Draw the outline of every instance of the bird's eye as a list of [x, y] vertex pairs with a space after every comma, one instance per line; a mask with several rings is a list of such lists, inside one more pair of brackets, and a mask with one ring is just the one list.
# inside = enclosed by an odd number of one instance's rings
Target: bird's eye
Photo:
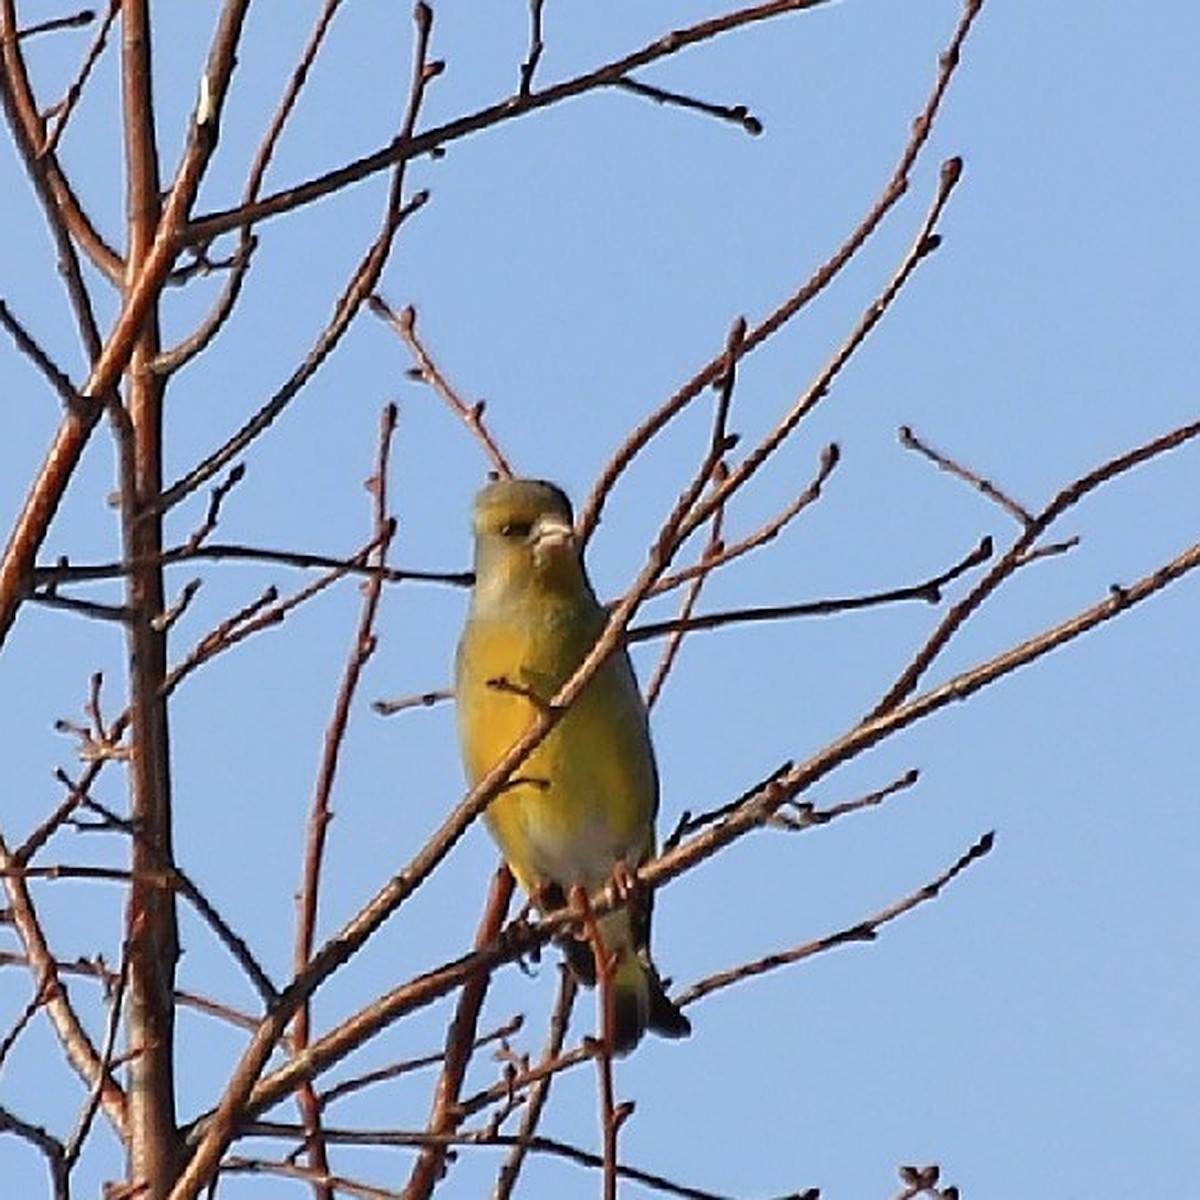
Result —
[[507, 522], [501, 526], [500, 531], [502, 537], [514, 539], [526, 539], [532, 531], [532, 522], [522, 520]]

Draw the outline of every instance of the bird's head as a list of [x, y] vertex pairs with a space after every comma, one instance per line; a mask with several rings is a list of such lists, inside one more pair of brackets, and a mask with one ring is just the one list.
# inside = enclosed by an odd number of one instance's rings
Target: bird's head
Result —
[[475, 498], [474, 514], [476, 590], [511, 596], [524, 590], [569, 591], [579, 588], [584, 579], [570, 501], [561, 489], [543, 480], [505, 479], [488, 484]]

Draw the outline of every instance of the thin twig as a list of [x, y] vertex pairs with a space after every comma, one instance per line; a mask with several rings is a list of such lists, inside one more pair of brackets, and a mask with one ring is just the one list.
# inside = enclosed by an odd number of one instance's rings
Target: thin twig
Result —
[[[430, 194], [421, 190], [405, 201], [406, 159], [395, 163], [381, 227], [349, 278], [330, 318], [303, 359], [283, 386], [219, 447], [163, 492], [160, 498], [160, 511], [168, 510], [206, 482], [262, 435], [290, 404], [335, 349], [378, 284], [402, 225], [425, 205]], [[399, 136], [400, 141], [411, 139], [428, 87], [442, 69], [441, 63], [428, 57], [433, 15], [425, 0], [418, 0], [412, 11], [417, 30], [413, 55], [412, 78]]]
[[884, 591], [848, 597], [826, 599], [786, 605], [760, 606], [690, 616], [684, 620], [675, 618], [658, 622], [649, 622], [632, 627], [628, 632], [627, 639], [630, 644], [654, 639], [674, 633], [678, 629], [693, 631], [716, 629], [730, 624], [755, 623], [812, 616], [821, 616], [899, 602], [917, 600], [930, 604], [940, 603], [942, 589], [948, 583], [987, 561], [994, 551], [990, 537], [984, 537], [974, 548], [950, 568], [921, 582]]
[[[554, 1074], [550, 1071], [532, 1083], [522, 1114], [515, 1143], [501, 1166], [491, 1200], [509, 1200], [529, 1152], [530, 1142], [535, 1136], [551, 1090]], [[548, 1034], [541, 1061], [544, 1063], [559, 1060], [569, 1025], [570, 1017], [579, 988], [575, 975], [565, 964], [560, 964], [560, 980], [558, 993], [550, 1021]]]
[[[480, 971], [463, 988], [447, 1031], [442, 1070], [435, 1086], [432, 1108], [426, 1128], [431, 1135], [445, 1135], [456, 1131], [462, 1119], [458, 1104], [463, 1081], [478, 1041], [476, 1035], [479, 1015], [490, 983], [490, 972]], [[503, 926], [514, 888], [514, 879], [507, 867], [501, 866], [494, 875], [474, 945], [481, 950], [496, 940]], [[431, 1194], [447, 1168], [446, 1146], [431, 1143], [423, 1149], [414, 1166], [404, 1193], [405, 1200], [423, 1200]]]
[[398, 334], [408, 347], [418, 365], [414, 370], [414, 376], [429, 385], [454, 413], [459, 417], [482, 446], [496, 471], [504, 478], [513, 477], [513, 471], [505, 456], [483, 421], [486, 403], [482, 400], [470, 405], [464, 401], [442, 373], [416, 332], [416, 309], [409, 304], [398, 315], [376, 294], [370, 298], [369, 305], [375, 315], [386, 321]]
[[627, 1106], [616, 1105], [613, 1066], [613, 1057], [617, 1043], [614, 982], [616, 956], [607, 946], [584, 889], [578, 886], [572, 888], [569, 899], [572, 908], [577, 911], [591, 948], [595, 965], [600, 1014], [600, 1036], [591, 1042], [597, 1073], [602, 1149], [602, 1200], [616, 1200], [618, 1171], [618, 1136], [621, 1125], [632, 1110]]
[[91, 10], [85, 9], [78, 12], [61, 17], [51, 18], [22, 27], [18, 30], [16, 35], [19, 40], [24, 40], [40, 34], [71, 28], [77, 28], [89, 24], [94, 18], [94, 14]]
[[56, 959], [50, 950], [26, 884], [25, 867], [15, 862], [4, 841], [0, 835], [0, 874], [8, 899], [8, 917], [20, 938], [33, 975], [46, 990], [46, 1010], [70, 1064], [89, 1087], [101, 1084], [101, 1103], [108, 1119], [122, 1139], [127, 1135], [126, 1095], [109, 1073], [102, 1068], [102, 1059], [83, 1026], [59, 979]]
[[[722, 548], [725, 511], [723, 506], [713, 512], [707, 543], [701, 554], [699, 568], [677, 612], [676, 621], [680, 623], [670, 634], [645, 692], [645, 701], [648, 709], [653, 707], [680, 652], [686, 631], [686, 623], [693, 613], [708, 577]], [[720, 484], [726, 473], [724, 454], [733, 448], [736, 440], [728, 434], [728, 421], [736, 379], [738, 353], [746, 333], [746, 321], [740, 318], [734, 322], [726, 343], [725, 369], [718, 383], [718, 400], [714, 411], [713, 424], [704, 471], [710, 470], [714, 484]], [[660, 578], [651, 594], [661, 592], [665, 576]]]
[[721, 508], [714, 513], [709, 537], [694, 574], [673, 621], [673, 626], [645, 691], [645, 703], [648, 710], [654, 707], [680, 652], [697, 604], [712, 568], [708, 566], [709, 561], [718, 557], [721, 552], [725, 510]]
[[42, 156], [53, 154], [80, 99], [91, 73], [106, 47], [108, 36], [121, 7], [121, 0], [109, 0], [108, 10], [96, 32], [75, 78], [68, 87], [63, 99], [54, 109], [51, 127], [47, 133], [40, 152]]
[[1027, 509], [1002, 491], [994, 484], [931, 446], [918, 437], [908, 425], [901, 425], [898, 431], [898, 439], [904, 448], [916, 451], [940, 469], [965, 482], [1002, 508], [1024, 527], [1028, 527], [1034, 519]]
[[[795, 317], [814, 298], [823, 291], [857, 253], [908, 190], [910, 172], [927, 143], [945, 95], [960, 60], [962, 48], [982, 7], [982, 0], [967, 0], [951, 39], [938, 60], [938, 70], [931, 90], [915, 121], [892, 174], [878, 198], [841, 245], [797, 290], [780, 303], [765, 319], [749, 329], [738, 357], [745, 357]], [[608, 494], [629, 465], [662, 428], [687, 407], [721, 372], [724, 355], [718, 355], [705, 365], [643, 421], [620, 446], [597, 481], [581, 513], [579, 525], [584, 542], [595, 529]]]
[[9, 1054], [35, 1016], [45, 1003], [47, 998], [47, 986], [44, 981], [41, 986], [37, 986], [11, 1028], [0, 1041], [0, 1067], [2, 1067]]
[[[661, 35], [639, 49], [565, 81], [525, 94], [514, 94], [474, 112], [416, 134], [396, 138], [386, 146], [351, 163], [247, 205], [198, 216], [180, 240], [187, 244], [207, 242], [219, 234], [305, 206], [381, 171], [441, 150], [444, 146], [485, 129], [491, 129], [578, 96], [614, 85], [618, 80], [651, 63], [676, 55], [688, 48], [751, 25], [822, 6], [832, 0], [772, 0], [732, 11]], [[970, 0], [976, 7], [982, 0]]]
[[[330, 1143], [358, 1146], [387, 1147], [417, 1147], [437, 1142], [449, 1149], [463, 1147], [507, 1148], [516, 1145], [517, 1137], [486, 1130], [434, 1139], [426, 1132], [387, 1129], [372, 1130], [328, 1130]], [[681, 1184], [660, 1175], [624, 1164], [617, 1164], [617, 1176], [665, 1195], [691, 1200], [732, 1200], [728, 1195]], [[529, 1152], [562, 1159], [590, 1170], [600, 1169], [603, 1161], [600, 1156], [560, 1140], [539, 1136], [526, 1141], [525, 1146]], [[271, 1171], [307, 1181], [312, 1179], [311, 1173], [286, 1161], [270, 1162], [238, 1156], [231, 1156], [221, 1164], [222, 1173]], [[275, 1138], [296, 1136], [296, 1129], [279, 1122], [256, 1122], [244, 1130], [247, 1134]], [[365, 1196], [372, 1200], [397, 1200], [397, 1193], [369, 1189], [348, 1194]], [[780, 1200], [798, 1200], [794, 1196]]]
[[[115, 981], [108, 990], [108, 1015], [101, 1052], [101, 1062], [106, 1076], [112, 1067], [128, 977], [127, 955], [122, 951], [121, 965]], [[101, 1080], [97, 1080], [90, 1091], [73, 1133], [64, 1148], [63, 1158], [68, 1174], [79, 1159], [101, 1101]]]
[[737, 125], [753, 137], [763, 133], [763, 125], [760, 119], [750, 113], [745, 105], [728, 106], [706, 101], [639, 81], [628, 75], [614, 81], [614, 87], [654, 101], [661, 104], [698, 112]]
[[[326, 837], [332, 815], [331, 800], [352, 706], [364, 670], [378, 643], [375, 627], [382, 594], [382, 581], [375, 575], [365, 585], [361, 611], [326, 733], [310, 810], [300, 892], [298, 896], [294, 970], [297, 975], [307, 967], [313, 951]], [[388, 485], [391, 448], [397, 421], [397, 406], [389, 403], [381, 414], [374, 473], [367, 485], [373, 499], [374, 550], [372, 561], [385, 565], [395, 525], [388, 511]], [[329, 1163], [321, 1132], [321, 1106], [312, 1082], [306, 1079], [297, 1090], [297, 1102], [306, 1127], [306, 1144], [311, 1170], [328, 1176]], [[298, 1007], [293, 1024], [293, 1043], [298, 1052], [307, 1047], [310, 1036], [311, 1011], [307, 1004]], [[332, 1200], [332, 1190], [318, 1187], [318, 1200]]]
[[[347, 558], [302, 551], [295, 551], [237, 544], [209, 543], [193, 547], [185, 543], [164, 550], [157, 561], [165, 566], [194, 561], [249, 561], [269, 563], [301, 569], [335, 570], [368, 578], [377, 577], [388, 583], [413, 582], [439, 583], [457, 587], [470, 587], [473, 581], [472, 572], [444, 572], [379, 567], [366, 561], [362, 550]], [[122, 577], [143, 564], [113, 561], [106, 563], [83, 564], [57, 563], [53, 566], [38, 566], [31, 574], [38, 585], [54, 587], [64, 583], [88, 582]], [[49, 603], [49, 597], [39, 594], [38, 599]]]
[[442, 688], [391, 700], [377, 700], [372, 703], [372, 710], [383, 716], [389, 716], [418, 707], [430, 707], [454, 698], [454, 689]]
[[713, 993], [745, 980], [794, 963], [847, 943], [873, 941], [882, 927], [922, 904], [936, 898], [947, 885], [973, 863], [988, 854], [994, 845], [995, 832], [987, 832], [970, 847], [955, 863], [924, 885], [871, 916], [855, 924], [788, 950], [775, 953], [710, 976], [684, 989], [675, 999], [677, 1005], [684, 1007]]
[[842, 816], [878, 806], [900, 792], [915, 786], [921, 775], [915, 767], [885, 786], [859, 796], [854, 799], [837, 803], [825, 809], [818, 809], [813, 804], [789, 801], [787, 807], [793, 811], [778, 810], [767, 819], [766, 826], [797, 832], [816, 826], [825, 825]]
[[871, 721], [898, 705], [915, 690], [923, 675], [967, 619], [990, 595], [1022, 565], [1029, 561], [1029, 554], [1042, 534], [1063, 514], [1099, 487], [1147, 461], [1183, 446], [1200, 435], [1200, 421], [1183, 425], [1107, 461], [1061, 490], [1022, 530], [1010, 547], [964, 598], [953, 605], [866, 720]]
[[5, 302], [0, 298], [0, 323], [9, 333], [19, 350], [27, 356], [55, 391], [68, 409], [79, 407], [81, 411], [86, 408], [87, 403], [66, 374], [54, 362], [48, 353], [18, 319]]
[[829, 444], [822, 450], [816, 475], [801, 493], [774, 516], [740, 540], [707, 553], [696, 564], [663, 576], [651, 594], [662, 594], [740, 557], [775, 539], [791, 521], [820, 497], [824, 486], [840, 460], [840, 452], [837, 444]]
[[[445, 1058], [444, 1049], [415, 1058], [404, 1060], [341, 1081], [320, 1093], [320, 1101], [323, 1110], [335, 1101], [364, 1089], [443, 1062]], [[505, 1041], [515, 1035], [523, 1026], [524, 1018], [519, 1014], [475, 1038], [472, 1050], [478, 1050], [496, 1041]], [[460, 1112], [462, 1106], [455, 1106]]]
[[941, 243], [936, 227], [962, 175], [962, 160], [956, 157], [943, 161], [934, 197], [908, 251], [881, 292], [864, 310], [859, 320], [804, 393], [776, 425], [744, 459], [731, 469], [725, 481], [698, 505], [682, 527], [685, 534], [699, 527], [711, 511], [744, 485], [776, 453], [802, 421], [829, 393], [832, 385], [866, 339], [890, 309], [917, 268]]

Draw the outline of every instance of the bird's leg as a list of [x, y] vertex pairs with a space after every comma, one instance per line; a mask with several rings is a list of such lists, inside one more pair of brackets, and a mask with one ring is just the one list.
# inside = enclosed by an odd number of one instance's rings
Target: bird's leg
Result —
[[534, 908], [541, 916], [567, 906], [567, 897], [561, 885], [551, 880], [542, 880], [536, 882], [526, 906], [527, 911]]
[[635, 871], [622, 859], [617, 859], [611, 877], [607, 885], [607, 890], [615, 904], [631, 904], [645, 891]]

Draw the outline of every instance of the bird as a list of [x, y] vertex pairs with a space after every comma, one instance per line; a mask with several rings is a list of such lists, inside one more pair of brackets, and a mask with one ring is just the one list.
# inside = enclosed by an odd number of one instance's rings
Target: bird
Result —
[[[525, 733], [597, 642], [609, 619], [588, 578], [574, 528], [571, 502], [560, 487], [540, 479], [503, 478], [489, 483], [476, 496], [473, 509], [474, 579], [467, 619], [457, 648], [454, 672], [457, 722], [465, 772], [472, 786], [482, 779]], [[517, 882], [542, 912], [562, 905], [576, 886], [591, 895], [654, 855], [659, 783], [645, 704], [624, 645], [606, 659], [559, 721], [513, 773], [485, 811], [484, 820]], [[652, 895], [635, 887], [623, 890], [629, 902], [598, 918], [599, 937], [612, 964], [612, 1052], [624, 1056], [638, 1044], [647, 1029], [674, 1039], [691, 1033], [690, 1022], [668, 997], [649, 953]], [[591, 944], [570, 933], [561, 942], [569, 965], [582, 984], [594, 986], [598, 974]]]

